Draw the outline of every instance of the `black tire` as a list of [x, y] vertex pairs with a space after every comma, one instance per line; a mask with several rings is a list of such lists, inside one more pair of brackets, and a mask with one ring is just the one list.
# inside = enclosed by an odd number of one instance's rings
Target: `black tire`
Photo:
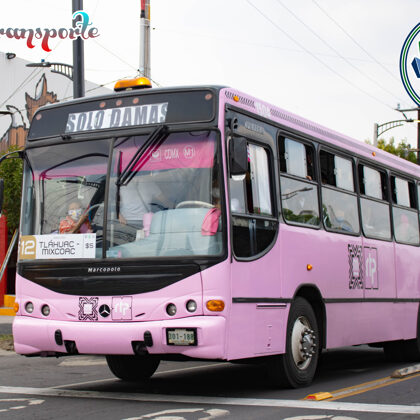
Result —
[[[291, 388], [296, 388], [308, 386], [312, 381], [316, 371], [320, 349], [319, 342], [319, 331], [315, 315], [313, 309], [306, 299], [299, 297], [291, 304], [287, 326], [286, 347], [286, 353], [282, 355], [272, 357], [268, 363], [269, 375], [276, 386]], [[292, 349], [295, 344], [295, 353]]]
[[158, 357], [151, 355], [138, 356], [124, 355], [107, 355], [106, 358], [108, 366], [112, 373], [117, 377], [123, 380], [132, 382], [145, 380], [151, 377], [159, 366], [160, 360]]
[[404, 343], [401, 339], [397, 341], [393, 341], [384, 343], [384, 352], [386, 360], [390, 362], [398, 362], [405, 361], [404, 348]]
[[389, 342], [384, 343], [384, 351], [386, 360], [393, 362], [398, 362], [402, 361], [407, 362], [420, 362], [420, 312], [419, 310], [417, 321], [417, 337], [413, 339], [407, 340], [401, 340]]
[[404, 341], [403, 345], [404, 357], [404, 361], [409, 362], [419, 362], [420, 360], [420, 338], [419, 335], [416, 339], [408, 340]]

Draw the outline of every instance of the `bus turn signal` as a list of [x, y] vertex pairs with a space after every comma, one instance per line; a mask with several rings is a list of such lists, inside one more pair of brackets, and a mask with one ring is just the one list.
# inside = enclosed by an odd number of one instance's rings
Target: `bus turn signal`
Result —
[[225, 305], [224, 301], [220, 300], [209, 300], [208, 302], [207, 300], [206, 306], [209, 311], [220, 312], [224, 310]]

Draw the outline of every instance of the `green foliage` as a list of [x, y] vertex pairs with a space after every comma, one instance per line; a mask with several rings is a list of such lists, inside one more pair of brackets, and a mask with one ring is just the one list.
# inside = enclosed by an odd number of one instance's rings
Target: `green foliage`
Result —
[[[22, 159], [16, 158], [11, 159], [7, 157], [0, 165], [0, 178], [4, 178], [4, 191], [3, 212], [7, 217], [7, 223], [9, 232], [12, 233], [19, 225], [20, 215], [21, 195], [22, 183], [23, 163]], [[7, 153], [16, 150], [20, 150], [17, 146], [12, 146], [5, 152], [1, 154], [1, 156]]]
[[[383, 139], [378, 139], [378, 148], [386, 151], [416, 164], [417, 157], [416, 159], [416, 153], [408, 150], [412, 148], [410, 144], [407, 144], [405, 138], [396, 145], [395, 144], [395, 140], [393, 137], [387, 142]], [[365, 143], [372, 144], [368, 139]]]

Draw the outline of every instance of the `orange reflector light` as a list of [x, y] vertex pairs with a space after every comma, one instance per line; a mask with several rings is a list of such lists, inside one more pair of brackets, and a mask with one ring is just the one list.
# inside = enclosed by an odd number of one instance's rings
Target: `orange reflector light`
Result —
[[376, 156], [376, 152], [372, 152], [372, 156]]
[[206, 305], [207, 309], [211, 311], [220, 312], [224, 310], [225, 304], [222, 300], [209, 300], [211, 301], [207, 301]]
[[145, 77], [141, 77], [137, 78], [131, 79], [126, 79], [118, 81], [116, 83], [114, 86], [114, 91], [119, 91], [137, 89], [149, 88], [153, 87], [149, 79]]
[[234, 94], [233, 99], [235, 102], [239, 102], [239, 96], [235, 95]]
[[15, 302], [13, 308], [16, 314], [19, 310], [19, 306], [18, 302]]
[[307, 270], [310, 271], [312, 270], [313, 266], [311, 264], [307, 264]]
[[328, 392], [320, 392], [312, 394], [311, 394], [304, 398], [304, 400], [310, 400], [321, 401], [327, 399], [332, 398], [332, 394]]

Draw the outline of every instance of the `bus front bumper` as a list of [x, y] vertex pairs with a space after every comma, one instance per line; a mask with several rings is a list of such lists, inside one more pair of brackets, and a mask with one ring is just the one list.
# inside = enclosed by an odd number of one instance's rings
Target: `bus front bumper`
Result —
[[[151, 354], [178, 354], [194, 358], [225, 359], [225, 337], [226, 319], [221, 316], [201, 316], [161, 321], [131, 322], [78, 322], [47, 320], [23, 316], [16, 316], [13, 325], [14, 344], [16, 353], [26, 355], [52, 356], [70, 354], [108, 354], [131, 355], [144, 352]], [[182, 335], [186, 331], [194, 333], [196, 342], [188, 345], [177, 342], [173, 345], [168, 344], [168, 329], [172, 334], [178, 332]]]

